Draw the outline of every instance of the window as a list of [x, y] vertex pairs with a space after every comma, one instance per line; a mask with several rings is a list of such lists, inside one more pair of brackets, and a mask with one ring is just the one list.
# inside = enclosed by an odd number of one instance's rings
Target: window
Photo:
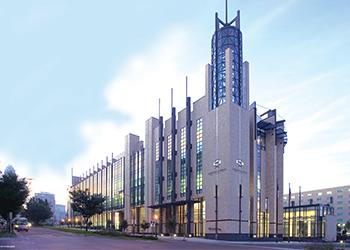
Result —
[[337, 210], [343, 210], [343, 207], [337, 207]]
[[171, 160], [172, 146], [172, 137], [170, 134], [167, 138], [167, 156], [168, 160]]
[[308, 198], [309, 197], [313, 195], [310, 193], [307, 194]]
[[333, 204], [333, 197], [331, 197], [333, 196], [329, 197], [329, 203], [332, 204]]
[[344, 191], [342, 189], [338, 189], [337, 192], [338, 193], [342, 193]]
[[343, 195], [338, 195], [337, 198], [339, 199], [343, 198]]
[[321, 196], [322, 194], [322, 192], [320, 192], [319, 191], [318, 196]]
[[317, 201], [321, 201], [322, 199], [323, 198], [319, 197], [318, 196]]
[[344, 214], [342, 213], [337, 213], [337, 216], [342, 216]]
[[343, 204], [343, 201], [337, 201], [338, 206], [339, 204]]
[[167, 156], [168, 160], [167, 171], [167, 198], [170, 199], [172, 194], [172, 188], [173, 184], [172, 179], [172, 169], [171, 162], [172, 146], [172, 135], [169, 135], [167, 138]]
[[180, 196], [184, 196], [186, 193], [186, 129], [185, 127], [180, 130]]
[[202, 164], [203, 144], [203, 125], [202, 118], [201, 118], [197, 120], [196, 125], [196, 192], [197, 194], [201, 193], [202, 189]]
[[330, 194], [332, 194], [332, 191], [327, 191], [328, 196]]
[[160, 156], [159, 158], [159, 142], [156, 142], [156, 146], [155, 153], [156, 159], [155, 157], [156, 161], [159, 160]]
[[113, 185], [114, 200], [113, 207], [119, 209], [124, 207], [124, 158], [114, 159], [113, 157], [112, 162], [113, 167], [113, 171], [114, 187]]

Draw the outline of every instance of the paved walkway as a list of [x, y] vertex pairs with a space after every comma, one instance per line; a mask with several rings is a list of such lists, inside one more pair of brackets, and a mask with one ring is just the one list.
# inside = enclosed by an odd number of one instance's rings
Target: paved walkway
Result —
[[122, 239], [114, 237], [90, 236], [81, 235], [52, 230], [45, 228], [33, 228], [28, 232], [21, 232], [17, 234], [17, 237], [11, 238], [0, 238], [0, 250], [5, 249], [45, 250], [62, 250], [66, 249], [79, 250], [103, 250], [116, 249], [129, 250], [150, 249], [154, 250], [161, 249], [167, 249], [171, 250], [179, 249], [184, 250], [188, 249], [195, 250], [215, 249], [216, 250], [225, 249], [236, 250], [234, 249], [251, 250], [256, 250], [260, 249], [271, 250], [299, 249], [303, 249], [304, 245], [299, 243], [291, 244], [293, 243], [257, 242], [242, 242], [220, 241], [211, 240], [199, 238], [188, 238], [184, 241], [181, 237], [174, 238], [168, 237], [161, 237], [158, 241], [150, 240], [128, 239]]

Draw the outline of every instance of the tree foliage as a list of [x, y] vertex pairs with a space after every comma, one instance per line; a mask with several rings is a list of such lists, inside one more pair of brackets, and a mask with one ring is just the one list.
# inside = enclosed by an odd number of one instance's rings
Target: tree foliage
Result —
[[347, 221], [345, 225], [345, 229], [348, 231], [350, 231], [350, 220], [348, 221]]
[[43, 221], [52, 217], [53, 215], [49, 203], [45, 200], [33, 197], [34, 198], [31, 198], [27, 204], [27, 208], [25, 211], [25, 213], [29, 220], [33, 222], [34, 224], [38, 224]]
[[166, 227], [169, 233], [171, 234], [175, 233], [177, 223], [175, 218], [171, 217], [167, 219], [166, 223]]
[[128, 224], [127, 220], [122, 220], [122, 222], [120, 224], [120, 229], [123, 233], [127, 228], [128, 226]]
[[104, 210], [103, 204], [105, 200], [105, 198], [98, 194], [92, 194], [91, 196], [88, 190], [82, 191], [83, 190], [79, 190], [77, 191], [70, 192], [70, 197], [72, 202], [71, 206], [72, 210], [76, 212], [81, 215], [84, 219], [84, 222], [86, 226], [86, 232], [88, 229], [88, 221], [93, 215], [97, 214], [101, 214]]
[[141, 227], [143, 231], [143, 233], [150, 227], [150, 223], [149, 223], [144, 220], [143, 222], [142, 220]]
[[13, 212], [14, 215], [18, 213], [21, 209], [27, 198], [29, 193], [26, 180], [24, 178], [20, 178], [13, 172], [8, 172], [1, 176], [0, 177], [0, 203], [1, 201], [0, 210], [0, 214], [3, 218], [7, 219], [9, 215], [9, 212]]

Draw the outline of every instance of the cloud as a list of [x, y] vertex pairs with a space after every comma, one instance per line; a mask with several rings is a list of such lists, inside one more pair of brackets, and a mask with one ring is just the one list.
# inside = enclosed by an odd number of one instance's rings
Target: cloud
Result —
[[110, 109], [123, 112], [128, 114], [133, 118], [129, 128], [137, 133], [143, 133], [145, 120], [152, 116], [158, 116], [158, 98], [161, 98], [161, 114], [166, 117], [170, 117], [170, 89], [174, 87], [174, 105], [183, 108], [185, 105], [185, 76], [189, 75], [189, 93], [194, 100], [204, 95], [204, 65], [200, 63], [195, 63], [189, 64], [188, 59], [188, 55], [192, 53], [190, 40], [189, 31], [182, 29], [174, 28], [162, 36], [161, 39], [152, 46], [144, 53], [140, 55], [132, 57], [121, 69], [110, 83], [105, 90], [105, 95]]
[[[286, 147], [285, 154], [285, 189], [289, 182], [299, 186], [300, 185], [306, 190], [344, 185], [348, 185], [348, 179], [350, 172], [344, 163], [349, 161], [350, 149], [350, 134], [346, 126], [350, 121], [343, 111], [350, 97], [350, 95], [344, 95], [333, 102], [319, 108], [319, 110], [313, 113], [308, 113], [298, 119], [296, 115], [287, 125], [289, 141]], [[303, 109], [298, 109], [300, 113]]]
[[299, 1], [300, 0], [290, 0], [288, 1], [283, 1], [283, 3], [279, 5], [275, 8], [267, 12], [269, 14], [267, 14], [262, 17], [257, 19], [252, 25], [248, 27], [247, 31], [245, 33], [246, 37], [248, 37], [251, 39], [258, 33], [260, 33], [264, 31], [271, 23], [283, 15], [288, 9]]
[[[56, 200], [56, 204], [65, 204], [67, 199], [67, 193], [66, 189], [68, 186], [69, 174], [70, 173], [66, 171], [62, 172], [59, 168], [54, 168], [51, 166], [44, 165], [34, 166], [23, 161], [16, 160], [13, 156], [1, 150], [0, 155], [0, 170], [4, 170], [7, 165], [13, 165], [17, 174], [21, 178], [31, 179], [29, 187], [30, 191], [30, 197], [39, 192], [47, 192], [54, 193]], [[32, 171], [35, 169], [35, 172]]]
[[65, 166], [66, 171], [73, 167], [75, 175], [80, 175], [91, 169], [103, 160], [104, 162], [107, 155], [110, 159], [111, 153], [118, 154], [124, 151], [124, 142], [125, 136], [129, 133], [138, 134], [143, 140], [145, 129], [145, 121], [152, 116], [158, 116], [158, 98], [161, 98], [161, 113], [166, 119], [170, 117], [170, 89], [174, 87], [174, 104], [179, 109], [185, 107], [185, 76], [188, 75], [189, 79], [188, 91], [190, 96], [195, 100], [203, 96], [205, 91], [204, 74], [204, 65], [199, 61], [195, 64], [192, 60], [190, 65], [187, 60], [188, 54], [192, 52], [193, 43], [190, 42], [190, 31], [180, 28], [172, 28], [162, 35], [149, 47], [141, 53], [137, 53], [129, 58], [116, 73], [114, 77], [106, 86], [103, 93], [105, 97], [107, 106], [110, 110], [125, 114], [129, 119], [125, 122], [120, 123], [110, 120], [84, 121], [80, 128], [80, 133], [84, 141], [86, 146], [84, 150]]

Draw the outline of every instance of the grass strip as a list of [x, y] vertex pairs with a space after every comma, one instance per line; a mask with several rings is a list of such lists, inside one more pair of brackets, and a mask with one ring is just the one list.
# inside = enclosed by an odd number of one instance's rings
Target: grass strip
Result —
[[155, 240], [159, 239], [154, 236], [146, 235], [145, 236], [139, 235], [132, 235], [125, 233], [124, 233], [117, 231], [104, 231], [106, 230], [98, 231], [85, 231], [85, 229], [68, 228], [60, 227], [49, 226], [45, 228], [65, 232], [72, 233], [89, 236], [104, 236], [115, 237], [123, 239], [132, 239], [151, 240]]

